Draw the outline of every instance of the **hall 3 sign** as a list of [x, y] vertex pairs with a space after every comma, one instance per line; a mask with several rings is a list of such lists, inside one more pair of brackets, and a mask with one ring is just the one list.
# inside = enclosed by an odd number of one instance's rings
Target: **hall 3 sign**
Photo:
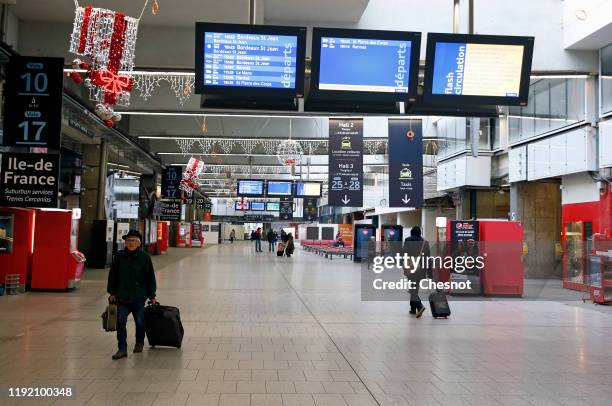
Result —
[[58, 200], [59, 154], [36, 154], [2, 153], [1, 157], [0, 174], [0, 206], [43, 208], [56, 208]]

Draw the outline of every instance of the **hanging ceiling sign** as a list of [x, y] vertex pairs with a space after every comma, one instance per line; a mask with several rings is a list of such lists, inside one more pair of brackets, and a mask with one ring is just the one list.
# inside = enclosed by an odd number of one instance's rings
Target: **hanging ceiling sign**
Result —
[[162, 170], [162, 197], [171, 199], [180, 198], [180, 191], [179, 186], [182, 179], [182, 167], [171, 166], [167, 168]]
[[363, 203], [363, 119], [329, 119], [329, 206], [361, 207]]
[[161, 205], [160, 220], [163, 221], [181, 221], [181, 202], [177, 200], [178, 201], [160, 201]]
[[40, 147], [44, 148], [59, 149], [62, 120], [63, 72], [64, 59], [60, 58], [22, 57], [13, 57], [9, 64], [5, 86], [5, 103], [3, 141], [4, 146]]
[[2, 153], [1, 157], [0, 182], [0, 206], [42, 208], [56, 208], [58, 202], [59, 154], [34, 154]]
[[423, 157], [422, 124], [421, 120], [411, 119], [388, 119], [389, 179], [389, 207], [407, 207], [420, 208], [423, 204]]

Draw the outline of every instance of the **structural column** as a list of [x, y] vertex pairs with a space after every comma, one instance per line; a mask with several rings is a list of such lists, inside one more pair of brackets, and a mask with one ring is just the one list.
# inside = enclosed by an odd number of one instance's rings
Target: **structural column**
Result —
[[80, 199], [81, 216], [79, 238], [79, 249], [87, 255], [93, 249], [92, 236], [93, 224], [94, 220], [105, 220], [110, 213], [106, 213], [104, 202], [105, 200], [107, 171], [108, 146], [104, 140], [101, 144], [91, 145], [83, 145], [82, 152], [82, 159], [84, 167], [82, 178], [82, 191]]

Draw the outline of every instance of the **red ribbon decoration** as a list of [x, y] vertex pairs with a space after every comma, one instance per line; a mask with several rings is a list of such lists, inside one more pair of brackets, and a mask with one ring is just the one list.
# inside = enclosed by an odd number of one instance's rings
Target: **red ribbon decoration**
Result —
[[111, 105], [115, 104], [118, 95], [123, 92], [128, 92], [132, 90], [133, 83], [133, 79], [127, 76], [116, 74], [106, 69], [103, 69], [94, 71], [92, 82], [94, 85], [104, 89], [105, 103]]
[[80, 54], [84, 54], [87, 39], [89, 22], [91, 13], [92, 6], [88, 5], [85, 9], [81, 27], [79, 42], [79, 48], [78, 50]]

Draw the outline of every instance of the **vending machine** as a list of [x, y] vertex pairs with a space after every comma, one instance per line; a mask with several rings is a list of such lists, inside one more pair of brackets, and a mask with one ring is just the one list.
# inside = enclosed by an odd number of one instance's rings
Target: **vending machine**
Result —
[[187, 248], [191, 247], [191, 224], [186, 222], [177, 222], [175, 224], [176, 246], [180, 248]]
[[402, 242], [403, 232], [403, 226], [399, 225], [381, 225], [381, 241], [389, 241]]
[[399, 225], [391, 225], [387, 224], [381, 226], [381, 249], [382, 253], [387, 254], [393, 252], [397, 252], [401, 251], [402, 244], [403, 238], [403, 226]]
[[200, 248], [204, 246], [203, 232], [201, 223], [196, 221], [191, 223], [192, 248], [193, 247], [200, 247]]
[[354, 235], [354, 262], [360, 262], [364, 259], [367, 259], [372, 253], [373, 248], [375, 252], [376, 240], [376, 227], [371, 224], [355, 224]]
[[161, 254], [166, 254], [168, 250], [169, 242], [169, 223], [165, 221], [161, 221], [157, 223], [157, 242], [158, 252]]
[[79, 229], [80, 209], [67, 210], [57, 209], [37, 209], [35, 220], [34, 251], [32, 263], [31, 289], [46, 290], [66, 290], [75, 288], [82, 278], [85, 260], [85, 256], [77, 250]]
[[29, 285], [33, 251], [34, 235], [35, 210], [31, 209], [17, 208], [0, 208], [0, 283], [4, 284], [5, 279], [7, 274], [19, 274], [19, 279], [20, 289], [25, 290]]

